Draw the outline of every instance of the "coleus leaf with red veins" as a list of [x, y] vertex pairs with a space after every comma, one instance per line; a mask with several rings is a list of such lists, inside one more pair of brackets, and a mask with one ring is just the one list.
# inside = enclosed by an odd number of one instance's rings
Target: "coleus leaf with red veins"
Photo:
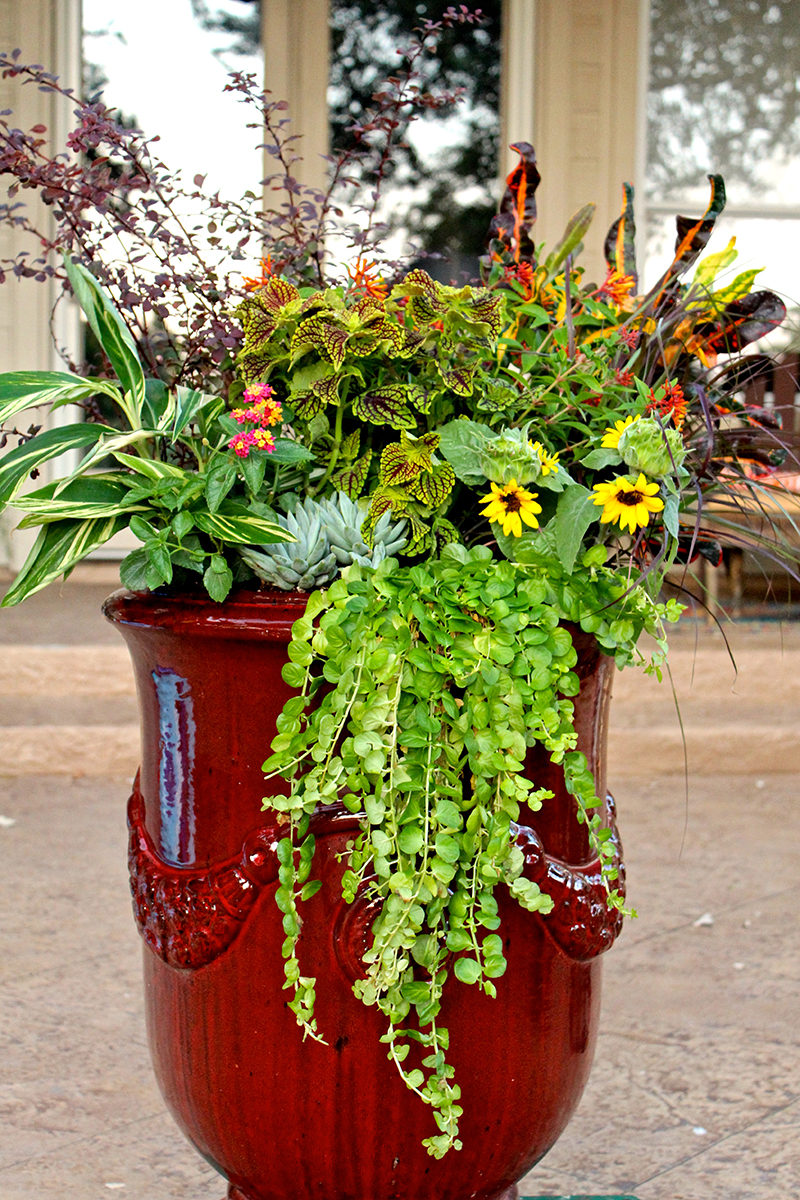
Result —
[[409, 490], [412, 495], [431, 509], [439, 508], [448, 497], [455, 483], [455, 473], [449, 463], [443, 463], [432, 470], [421, 473], [417, 479], [413, 482]]
[[373, 451], [368, 449], [361, 458], [342, 467], [333, 473], [330, 481], [333, 487], [346, 493], [351, 500], [357, 499], [363, 490], [367, 477]]
[[406, 386], [398, 384], [375, 388], [356, 397], [353, 401], [353, 414], [361, 420], [378, 425], [388, 425], [397, 430], [413, 428], [417, 422], [405, 403], [408, 390]]

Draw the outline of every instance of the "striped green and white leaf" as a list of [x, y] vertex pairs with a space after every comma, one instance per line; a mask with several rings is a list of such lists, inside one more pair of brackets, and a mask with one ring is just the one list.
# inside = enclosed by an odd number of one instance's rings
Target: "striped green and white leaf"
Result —
[[295, 538], [277, 523], [257, 515], [245, 506], [232, 501], [224, 501], [216, 512], [202, 511], [192, 512], [196, 526], [204, 532], [226, 543], [247, 544], [264, 544], [274, 542], [293, 542]]
[[217, 403], [219, 398], [201, 391], [181, 386], [177, 386], [175, 394], [176, 405], [174, 421], [172, 429], [172, 436], [175, 440], [185, 428], [192, 423], [198, 413], [212, 403]]
[[42, 432], [18, 447], [6, 453], [0, 460], [0, 507], [8, 503], [22, 485], [29, 474], [47, 461], [69, 450], [97, 444], [104, 434], [116, 435], [117, 431], [103, 425], [82, 423], [62, 426]]
[[145, 378], [132, 335], [110, 298], [95, 278], [88, 270], [65, 255], [64, 260], [65, 268], [76, 299], [86, 315], [89, 324], [117, 374], [125, 395], [120, 404], [133, 430], [140, 428], [142, 407], [145, 397]]
[[0, 425], [4, 423], [20, 412], [28, 408], [48, 404], [54, 409], [68, 404], [81, 402], [96, 394], [108, 395], [120, 406], [122, 397], [119, 388], [109, 381], [88, 379], [67, 372], [21, 371], [0, 374]]
[[128, 497], [133, 493], [118, 476], [104, 474], [80, 478], [73, 481], [56, 496], [57, 483], [51, 483], [33, 492], [18, 496], [15, 505], [27, 514], [20, 523], [19, 528], [26, 528], [68, 518], [79, 519], [95, 519], [147, 511], [148, 505], [131, 503]]
[[151, 439], [157, 435], [154, 430], [144, 429], [130, 430], [121, 433], [108, 427], [100, 427], [103, 431], [105, 436], [98, 440], [92, 448], [82, 460], [76, 470], [57, 485], [56, 494], [69, 484], [69, 480], [82, 476], [109, 455], [114, 455], [115, 452], [133, 444]]
[[28, 596], [42, 589], [73, 567], [93, 550], [102, 545], [128, 523], [124, 515], [92, 520], [63, 520], [44, 525], [25, 563], [2, 601], [2, 607], [10, 607], [19, 603]]
[[125, 453], [121, 451], [114, 451], [113, 456], [121, 463], [135, 472], [155, 481], [170, 479], [176, 481], [184, 481], [194, 474], [172, 464], [166, 463], [159, 460], [147, 459]]

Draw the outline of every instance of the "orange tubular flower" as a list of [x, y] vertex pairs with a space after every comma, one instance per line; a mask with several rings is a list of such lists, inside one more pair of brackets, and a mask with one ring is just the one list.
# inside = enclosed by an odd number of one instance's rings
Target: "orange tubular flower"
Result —
[[388, 286], [382, 276], [378, 274], [377, 264], [373, 262], [363, 262], [360, 257], [352, 269], [348, 267], [348, 275], [352, 282], [354, 289], [361, 291], [364, 295], [383, 302], [388, 297]]
[[264, 287], [269, 280], [276, 272], [276, 268], [273, 263], [271, 254], [265, 257], [260, 259], [261, 273], [260, 277], [243, 277], [244, 286], [246, 291], [253, 291]]
[[664, 389], [664, 395], [657, 399], [651, 389], [651, 399], [646, 408], [646, 414], [656, 413], [663, 419], [672, 419], [676, 428], [682, 428], [687, 412], [687, 400], [680, 385], [676, 383], [668, 383]]
[[610, 270], [598, 293], [602, 297], [608, 299], [612, 304], [625, 311], [631, 311], [633, 307], [633, 301], [631, 294], [634, 287], [634, 280], [632, 276], [623, 274], [617, 270]]

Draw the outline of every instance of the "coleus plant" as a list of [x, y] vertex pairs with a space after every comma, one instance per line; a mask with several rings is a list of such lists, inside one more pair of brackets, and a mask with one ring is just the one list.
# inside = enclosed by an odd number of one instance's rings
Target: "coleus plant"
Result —
[[[722, 178], [712, 175], [711, 202], [699, 220], [679, 217], [674, 259], [654, 288], [640, 295], [634, 256], [633, 191], [625, 184], [622, 213], [605, 239], [606, 277], [588, 282], [578, 259], [595, 206], [581, 208], [550, 252], [534, 242], [538, 172], [533, 148], [525, 142], [488, 235], [480, 283], [446, 287], [418, 266], [406, 271], [382, 260], [375, 202], [350, 236], [354, 256], [345, 275], [326, 277], [322, 243], [337, 209], [330, 196], [297, 195], [290, 142], [276, 106], [239, 76], [231, 85], [260, 110], [287, 199], [271, 213], [207, 198], [213, 265], [203, 258], [197, 233], [175, 221], [181, 189], [149, 156], [149, 144], [93, 105], [79, 105], [74, 148], [111, 151], [81, 164], [43, 158], [39, 138], [0, 125], [4, 166], [54, 203], [60, 230], [37, 264], [14, 263], [15, 273], [62, 277], [85, 313], [105, 368], [90, 378], [80, 370], [0, 376], [0, 418], [4, 425], [28, 408], [81, 405], [87, 420], [22, 434], [0, 462], [0, 504], [13, 503], [41, 533], [3, 603], [14, 604], [46, 585], [127, 525], [142, 543], [122, 564], [122, 581], [134, 589], [186, 588], [194, 579], [221, 603], [235, 584], [309, 591], [308, 610], [295, 626], [284, 678], [291, 689], [265, 769], [276, 785], [264, 804], [287, 829], [279, 849], [286, 985], [303, 1032], [323, 1038], [314, 1018], [315, 980], [302, 972], [302, 923], [315, 890], [309, 818], [320, 806], [343, 805], [361, 816], [342, 879], [343, 895], [371, 897], [379, 911], [357, 994], [385, 1014], [387, 1052], [410, 1088], [432, 1107], [438, 1129], [425, 1144], [436, 1157], [458, 1145], [459, 1090], [446, 1057], [450, 1033], [436, 1022], [449, 975], [492, 996], [505, 967], [494, 888], [503, 885], [524, 907], [546, 914], [552, 901], [523, 879], [514, 823], [551, 797], [523, 774], [526, 748], [540, 742], [562, 769], [616, 909], [624, 905], [593, 779], [576, 745], [572, 699], [579, 690], [570, 624], [591, 633], [620, 666], [644, 660], [636, 645], [643, 630], [656, 639], [655, 671], [665, 652], [664, 621], [678, 618], [679, 605], [659, 602], [659, 586], [671, 564], [720, 555], [720, 528], [791, 565], [798, 555], [776, 538], [746, 534], [734, 517], [780, 487], [770, 474], [783, 456], [774, 417], [743, 402], [744, 348], [781, 323], [785, 308], [773, 293], [753, 290], [753, 271], [725, 280], [734, 247], [701, 258], [725, 201]], [[402, 115], [454, 99], [423, 95], [414, 83], [416, 65], [436, 27], [428, 22], [359, 134], [364, 153], [374, 151], [377, 196]], [[240, 282], [218, 263], [221, 222], [238, 257], [256, 235], [268, 247], [258, 275]], [[74, 471], [31, 491], [27, 479], [68, 448], [84, 454]], [[59, 91], [53, 79], [6, 58], [3, 72]], [[106, 224], [142, 253], [108, 261]], [[700, 524], [707, 499], [717, 501], [712, 536]], [[347, 154], [332, 164], [333, 186], [347, 179]], [[474, 20], [464, 8], [443, 22]], [[26, 222], [11, 204], [4, 219]]]

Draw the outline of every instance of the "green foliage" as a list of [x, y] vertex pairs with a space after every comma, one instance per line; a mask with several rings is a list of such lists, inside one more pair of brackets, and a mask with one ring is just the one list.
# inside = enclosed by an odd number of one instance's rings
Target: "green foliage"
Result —
[[[450, 1034], [437, 1022], [452, 953], [456, 980], [493, 996], [506, 967], [494, 889], [503, 882], [523, 907], [547, 914], [553, 902], [524, 876], [524, 856], [515, 841], [515, 824], [552, 797], [523, 775], [527, 748], [539, 742], [562, 769], [600, 862], [612, 904], [620, 905], [611, 853], [585, 757], [576, 750], [572, 697], [578, 693], [577, 656], [565, 620], [590, 630], [621, 667], [637, 658], [636, 641], [645, 629], [664, 647], [662, 619], [668, 612], [590, 555], [570, 573], [541, 544], [525, 565], [495, 561], [487, 548], [447, 547], [439, 559], [408, 569], [388, 557], [375, 570], [353, 565], [325, 591], [311, 594], [305, 615], [295, 623], [283, 679], [298, 692], [284, 707], [265, 772], [290, 782], [290, 795], [270, 795], [263, 804], [290, 827], [279, 847], [280, 883], [276, 900], [283, 914], [286, 987], [303, 1033], [321, 1038], [314, 1015], [314, 978], [304, 975], [296, 952], [303, 919], [313, 920], [313, 908], [305, 910], [314, 851], [308, 830], [311, 814], [341, 802], [360, 817], [361, 832], [349, 846], [341, 890], [350, 903], [357, 895], [379, 902], [373, 942], [363, 959], [367, 975], [353, 989], [366, 1005], [376, 1005], [388, 1022], [382, 1041], [408, 1086], [432, 1107], [438, 1132], [424, 1142], [435, 1158], [457, 1146], [460, 1091], [446, 1058]], [[418, 1066], [406, 1063], [413, 1043], [426, 1051]]]

